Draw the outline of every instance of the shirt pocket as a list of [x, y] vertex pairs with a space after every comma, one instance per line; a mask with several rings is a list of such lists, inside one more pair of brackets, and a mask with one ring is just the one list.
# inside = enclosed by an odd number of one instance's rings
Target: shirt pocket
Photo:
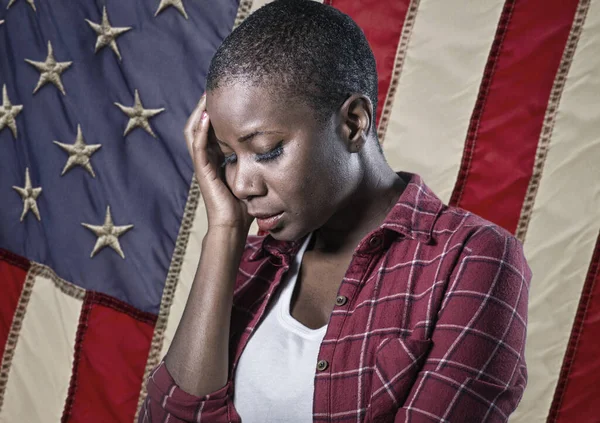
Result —
[[383, 340], [375, 352], [375, 362], [372, 380], [372, 389], [369, 406], [367, 422], [389, 422], [400, 407], [402, 407], [423, 365], [432, 343], [431, 339], [414, 339], [410, 337], [396, 337]]

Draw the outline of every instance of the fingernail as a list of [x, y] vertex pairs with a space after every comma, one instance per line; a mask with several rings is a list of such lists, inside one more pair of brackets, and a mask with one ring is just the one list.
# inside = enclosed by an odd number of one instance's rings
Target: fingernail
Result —
[[206, 111], [203, 111], [202, 114], [201, 119], [204, 120], [208, 117], [208, 115]]

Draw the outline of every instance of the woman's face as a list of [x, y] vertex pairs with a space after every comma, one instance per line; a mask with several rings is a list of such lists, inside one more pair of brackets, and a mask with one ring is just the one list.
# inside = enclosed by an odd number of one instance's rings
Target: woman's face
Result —
[[246, 203], [249, 214], [257, 218], [259, 226], [269, 231], [274, 238], [287, 241], [296, 240], [325, 224], [342, 206], [359, 182], [357, 155], [350, 154], [337, 117], [333, 116], [326, 123], [318, 123], [310, 106], [290, 98], [282, 98], [259, 86], [239, 82], [207, 93], [207, 111], [218, 143], [225, 157], [225, 176], [227, 184], [236, 197]]

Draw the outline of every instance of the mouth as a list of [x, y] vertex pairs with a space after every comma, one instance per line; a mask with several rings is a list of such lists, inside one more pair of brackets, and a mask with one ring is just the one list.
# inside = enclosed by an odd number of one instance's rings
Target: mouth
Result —
[[276, 228], [280, 221], [284, 213], [282, 212], [275, 214], [256, 214], [251, 216], [256, 217], [258, 227], [262, 231], [271, 231]]

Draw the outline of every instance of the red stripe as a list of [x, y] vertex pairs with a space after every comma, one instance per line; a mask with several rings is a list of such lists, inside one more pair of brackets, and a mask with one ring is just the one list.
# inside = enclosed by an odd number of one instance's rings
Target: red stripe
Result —
[[533, 171], [537, 146], [546, 110], [553, 84], [571, 28], [578, 2], [577, 0], [532, 0], [524, 1], [508, 0], [505, 5], [490, 54], [469, 128], [462, 162], [457, 182], [450, 203], [472, 211], [514, 233], [517, 227], [524, 199]]
[[72, 379], [63, 415], [62, 422], [84, 422], [133, 421], [135, 415], [144, 372], [157, 316], [134, 309], [129, 305], [106, 295], [87, 291], [81, 314], [76, 341]]
[[0, 346], [0, 363], [4, 354], [8, 336], [25, 281], [30, 264], [28, 260], [4, 250], [0, 249]]
[[597, 241], [580, 300], [577, 313], [555, 393], [549, 416], [547, 421], [563, 423], [580, 422], [599, 422], [600, 418], [598, 403], [600, 396], [600, 385], [599, 381], [600, 369], [600, 344], [598, 340], [600, 336], [600, 234]]
[[397, 49], [405, 19], [409, 8], [410, 0], [365, 0], [361, 1], [349, 0], [332, 0], [326, 2], [351, 17], [363, 30], [371, 46], [377, 63], [378, 80], [378, 99], [377, 122], [379, 122], [392, 77]]

